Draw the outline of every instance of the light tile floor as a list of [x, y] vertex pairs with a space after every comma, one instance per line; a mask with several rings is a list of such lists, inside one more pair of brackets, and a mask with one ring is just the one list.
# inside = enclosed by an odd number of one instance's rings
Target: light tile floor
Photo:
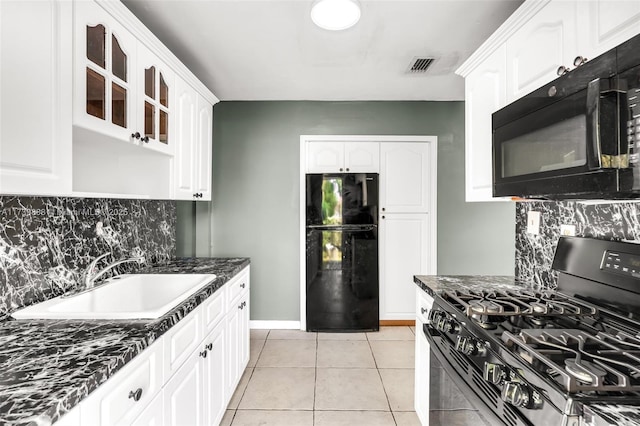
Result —
[[414, 389], [414, 331], [412, 327], [382, 327], [379, 333], [312, 333], [290, 330], [251, 330], [251, 358], [222, 422], [223, 426], [345, 426], [361, 425], [374, 426], [420, 426], [419, 421], [413, 409]]

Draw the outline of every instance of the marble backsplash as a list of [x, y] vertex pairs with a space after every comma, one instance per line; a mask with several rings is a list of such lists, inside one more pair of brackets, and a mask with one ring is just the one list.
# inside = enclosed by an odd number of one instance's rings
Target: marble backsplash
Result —
[[[111, 252], [113, 258], [106, 258], [107, 262], [133, 256], [144, 256], [147, 264], [166, 262], [175, 256], [176, 204], [172, 201], [72, 198], [58, 197], [32, 197], [0, 196], [0, 319], [19, 308], [54, 297], [78, 285], [81, 280], [82, 273], [91, 261], [100, 254]], [[124, 264], [119, 271], [124, 272], [137, 266], [133, 264]]]
[[[516, 209], [515, 274], [517, 278], [530, 282], [534, 282], [555, 289], [557, 276], [551, 271], [551, 267], [556, 246], [561, 233], [560, 225], [575, 225], [575, 236], [612, 240], [628, 240], [640, 243], [640, 203], [631, 202], [545, 201], [533, 201], [529, 202], [517, 202]], [[540, 230], [540, 235], [534, 235], [527, 233], [527, 216], [529, 211], [541, 211]]]

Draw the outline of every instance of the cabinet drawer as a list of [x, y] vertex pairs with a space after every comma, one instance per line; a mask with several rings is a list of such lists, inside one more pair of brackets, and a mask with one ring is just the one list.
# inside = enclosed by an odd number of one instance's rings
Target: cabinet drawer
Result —
[[228, 309], [232, 309], [234, 304], [236, 304], [237, 300], [243, 292], [248, 292], [250, 285], [250, 274], [248, 269], [242, 271], [237, 278], [234, 278], [228, 285], [227, 291]]
[[427, 319], [428, 312], [432, 309], [433, 303], [433, 298], [427, 294], [421, 289], [417, 287], [416, 294], [416, 313], [418, 321], [417, 326], [419, 322], [426, 323]]
[[163, 346], [161, 340], [141, 353], [89, 396], [81, 408], [81, 424], [98, 424], [102, 426], [128, 424], [143, 411], [161, 389], [163, 382], [162, 366], [163, 362]]
[[193, 311], [167, 332], [163, 337], [165, 344], [165, 377], [168, 378], [184, 363], [195, 350], [202, 340], [201, 311], [198, 309]]
[[206, 336], [209, 332], [215, 328], [215, 327], [224, 316], [225, 312], [225, 298], [226, 288], [223, 286], [207, 299], [203, 303], [201, 308], [202, 314], [202, 336]]

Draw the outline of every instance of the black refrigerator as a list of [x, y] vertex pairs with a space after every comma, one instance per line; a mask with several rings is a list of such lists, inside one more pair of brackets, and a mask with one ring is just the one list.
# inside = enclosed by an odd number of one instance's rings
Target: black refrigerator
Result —
[[306, 174], [306, 307], [308, 331], [354, 332], [359, 331], [377, 331], [379, 327], [379, 281], [378, 258], [378, 174], [366, 173], [349, 173], [345, 174]]

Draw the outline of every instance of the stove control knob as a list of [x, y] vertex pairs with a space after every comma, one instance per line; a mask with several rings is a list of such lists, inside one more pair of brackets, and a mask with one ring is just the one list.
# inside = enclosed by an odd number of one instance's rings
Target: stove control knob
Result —
[[502, 391], [502, 400], [516, 407], [524, 408], [528, 406], [531, 397], [528, 389], [526, 385], [522, 383], [516, 382], [505, 382]]
[[444, 312], [436, 310], [430, 310], [427, 317], [428, 323], [432, 324], [435, 326], [438, 322], [439, 318], [443, 315], [444, 315]]
[[483, 379], [495, 385], [500, 385], [504, 381], [508, 374], [508, 369], [502, 365], [485, 362], [484, 365], [483, 375]]
[[486, 349], [484, 345], [479, 341], [473, 337], [465, 336], [458, 336], [456, 341], [455, 348], [456, 350], [465, 354], [469, 356], [484, 356], [486, 353]]
[[455, 334], [459, 333], [460, 329], [460, 326], [458, 322], [453, 319], [446, 319], [444, 323], [442, 331], [451, 334]]

